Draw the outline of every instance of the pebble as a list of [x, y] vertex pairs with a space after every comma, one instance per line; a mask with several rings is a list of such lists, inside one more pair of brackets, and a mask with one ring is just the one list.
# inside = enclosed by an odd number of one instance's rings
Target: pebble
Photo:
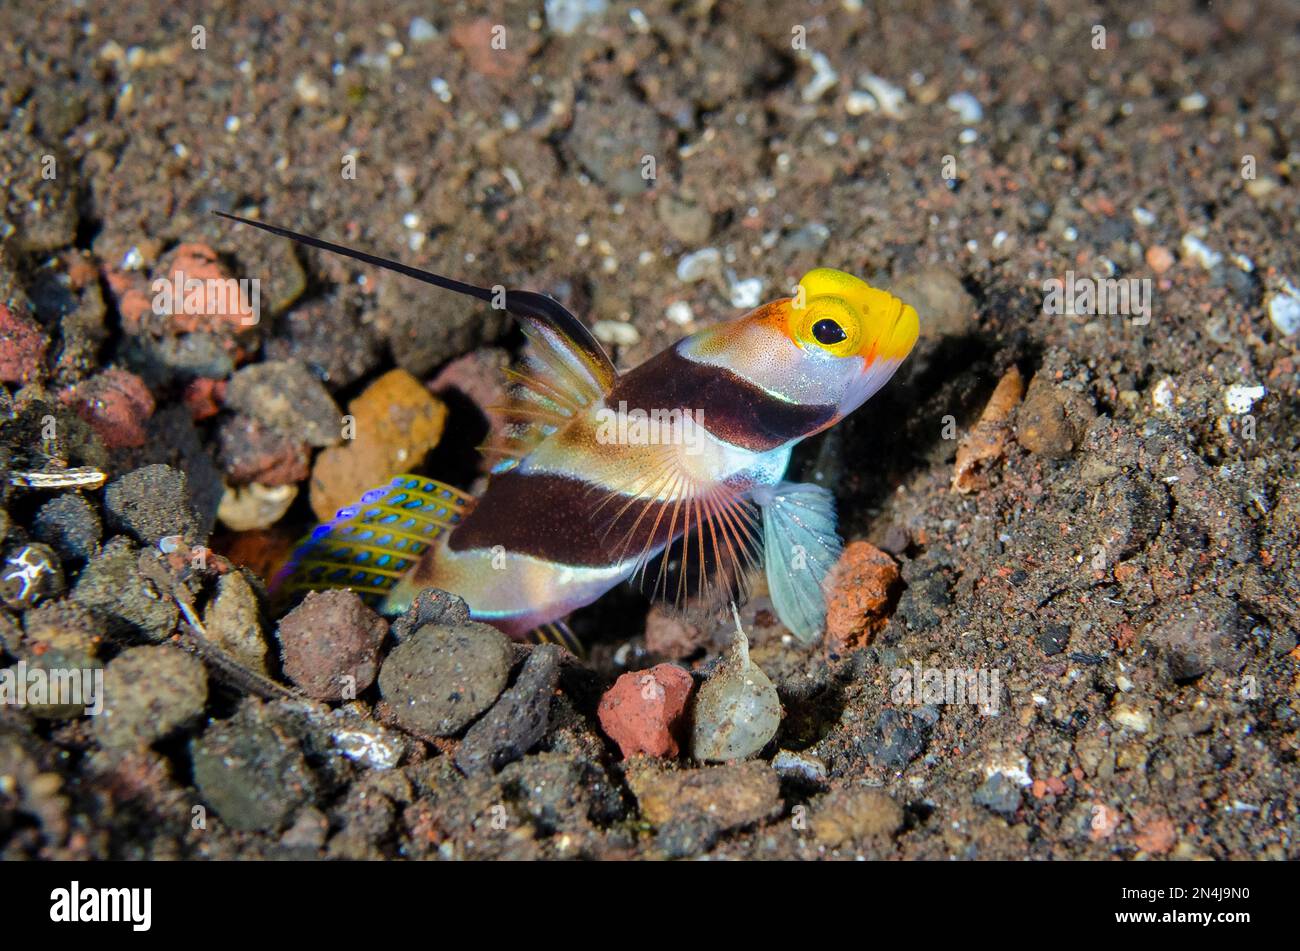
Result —
[[750, 310], [762, 303], [762, 298], [765, 282], [760, 276], [741, 280], [731, 279], [729, 283], [729, 299], [732, 306], [741, 310]]
[[1238, 415], [1249, 413], [1255, 403], [1266, 395], [1267, 391], [1264, 386], [1254, 386], [1234, 385], [1226, 388], [1224, 392], [1224, 403], [1229, 412]]
[[[5, 182], [5, 200], [0, 210], [9, 261], [26, 252], [36, 255], [72, 246], [76, 242], [79, 219], [79, 197], [77, 161], [70, 156], [59, 160], [56, 175], [48, 176], [41, 156], [57, 154], [51, 146], [29, 134], [30, 118], [21, 122], [11, 121], [0, 132], [0, 181]], [[29, 102], [20, 109], [25, 116], [34, 117]], [[44, 126], [44, 118], [36, 120]], [[19, 110], [16, 105], [10, 115]]]
[[222, 576], [217, 593], [205, 609], [203, 621], [208, 637], [215, 645], [255, 672], [270, 674], [267, 664], [267, 644], [263, 634], [261, 608], [254, 590], [242, 571], [234, 571]]
[[1233, 602], [1211, 592], [1200, 592], [1180, 597], [1165, 604], [1146, 629], [1143, 640], [1157, 648], [1164, 661], [1165, 670], [1170, 680], [1179, 683], [1195, 679], [1215, 668], [1238, 671], [1243, 660], [1237, 649], [1240, 637], [1238, 608]]
[[[183, 243], [176, 247], [170, 258], [160, 269], [162, 284], [154, 283], [155, 301], [150, 303], [155, 312], [166, 320], [170, 331], [180, 333], [236, 334], [254, 326], [258, 320], [253, 301], [245, 298], [240, 284], [234, 281], [214, 249], [202, 243]], [[194, 280], [205, 281], [202, 301], [185, 297], [185, 283]], [[183, 299], [178, 313], [171, 298], [173, 285], [179, 287]], [[160, 296], [166, 308], [159, 308], [157, 300]]]
[[817, 785], [826, 784], [828, 773], [825, 763], [813, 756], [803, 753], [782, 750], [772, 759], [772, 766], [783, 778], [800, 780]]
[[255, 700], [246, 700], [230, 719], [211, 723], [203, 734], [190, 742], [190, 752], [194, 782], [201, 796], [224, 824], [235, 831], [252, 832], [277, 832], [285, 828], [295, 813], [316, 797], [316, 781], [303, 756], [298, 742], [274, 721], [267, 707]]
[[197, 516], [192, 509], [185, 474], [169, 466], [158, 464], [136, 469], [109, 483], [104, 491], [104, 508], [111, 530], [128, 532], [144, 544], [154, 546], [164, 537], [178, 535], [191, 543], [202, 543]]
[[278, 636], [284, 673], [310, 697], [325, 701], [352, 700], [374, 683], [379, 669], [379, 650], [388, 632], [388, 623], [364, 603], [356, 593], [349, 590], [309, 592], [304, 600], [279, 622]]
[[455, 754], [455, 764], [467, 775], [497, 771], [525, 755], [543, 739], [550, 724], [550, 711], [559, 676], [562, 648], [545, 643], [533, 648], [514, 683], [480, 719], [470, 727]]
[[146, 425], [155, 412], [156, 404], [152, 394], [139, 377], [122, 369], [110, 368], [64, 392], [60, 399], [86, 421], [109, 450], [144, 446], [147, 436]]
[[[663, 126], [657, 112], [648, 105], [628, 94], [621, 83], [589, 84], [572, 109], [573, 118], [566, 142], [578, 164], [595, 180], [608, 188], [618, 196], [629, 199], [642, 195], [668, 172], [663, 163], [667, 148]], [[644, 177], [652, 167], [643, 160], [647, 156], [657, 160], [658, 167], [653, 169], [655, 178]]]
[[410, 21], [408, 28], [408, 36], [413, 43], [424, 43], [434, 39], [439, 35], [436, 27], [427, 19], [417, 16]]
[[105, 670], [105, 709], [93, 720], [98, 741], [105, 747], [124, 750], [148, 745], [167, 736], [177, 729], [196, 720], [202, 715], [208, 696], [207, 673], [203, 663], [196, 657], [170, 645], [145, 645], [127, 649], [109, 662]]
[[1009, 818], [1015, 815], [1022, 801], [1023, 787], [1016, 779], [1000, 771], [990, 774], [972, 796], [973, 803], [983, 806], [993, 812]]
[[675, 665], [664, 663], [646, 670], [624, 673], [601, 698], [597, 713], [602, 729], [619, 747], [624, 759], [641, 752], [650, 756], [676, 758], [686, 735], [685, 713], [695, 683], [687, 671]]
[[513, 656], [510, 641], [493, 626], [470, 621], [452, 626], [426, 624], [405, 637], [384, 660], [379, 675], [380, 691], [396, 722], [418, 736], [449, 736], [459, 732], [492, 705], [506, 687]]
[[957, 273], [940, 266], [932, 266], [908, 273], [899, 278], [890, 289], [893, 294], [916, 309], [920, 322], [920, 334], [927, 339], [936, 339], [973, 333], [977, 311], [975, 300], [966, 290]]
[[235, 532], [246, 532], [266, 529], [278, 522], [287, 512], [299, 493], [297, 485], [265, 486], [255, 482], [241, 487], [226, 486], [217, 511], [217, 517], [223, 525]]
[[1087, 398], [1071, 389], [1054, 385], [1044, 374], [1038, 373], [1032, 378], [1024, 399], [1016, 414], [1016, 437], [1018, 442], [1031, 452], [1050, 458], [1063, 458], [1069, 455], [1081, 441], [1088, 425], [1096, 418], [1096, 412]]
[[447, 415], [446, 406], [405, 370], [395, 368], [372, 383], [347, 407], [355, 422], [354, 438], [340, 446], [327, 449], [317, 457], [310, 484], [310, 499], [313, 510], [321, 522], [331, 520], [339, 509], [357, 502], [364, 493], [387, 482], [394, 476], [419, 467], [425, 456], [441, 439]]
[[273, 428], [251, 416], [238, 413], [224, 419], [218, 429], [218, 461], [229, 484], [240, 485], [255, 482], [265, 486], [276, 486], [296, 483], [306, 479], [310, 471], [310, 454], [308, 446], [287, 433]]
[[357, 313], [353, 291], [313, 299], [303, 303], [276, 320], [276, 336], [267, 341], [263, 355], [266, 360], [295, 360], [307, 366], [332, 388], [345, 387], [370, 374], [379, 363], [381, 344], [376, 327]]
[[1112, 709], [1109, 718], [1115, 726], [1140, 734], [1150, 733], [1152, 726], [1152, 720], [1149, 712], [1133, 702], [1123, 700], [1116, 703]]
[[594, 336], [602, 343], [613, 346], [632, 346], [639, 342], [641, 338], [636, 326], [625, 321], [611, 320], [602, 320], [594, 323], [591, 328]]
[[836, 848], [850, 842], [879, 841], [889, 838], [902, 828], [904, 818], [902, 809], [893, 798], [881, 790], [868, 787], [841, 787], [814, 800], [809, 824], [817, 842], [829, 848]]
[[302, 364], [295, 361], [271, 361], [251, 365], [236, 372], [228, 383], [226, 395], [227, 405], [291, 436], [302, 439], [312, 446], [320, 447], [336, 445], [341, 439], [342, 422], [339, 408], [321, 382]]
[[896, 597], [900, 575], [898, 565], [888, 554], [866, 541], [855, 541], [848, 544], [828, 576], [826, 587], [828, 592], [826, 626], [828, 647], [832, 652], [841, 653], [869, 644], [888, 624], [892, 599]]
[[655, 207], [656, 214], [672, 236], [686, 246], [699, 246], [708, 241], [713, 231], [713, 216], [707, 209], [696, 203], [682, 199], [670, 193], [666, 193], [657, 200]]
[[1043, 653], [1048, 656], [1054, 656], [1063, 652], [1067, 648], [1070, 636], [1070, 628], [1067, 624], [1053, 623], [1047, 623], [1035, 638], [1036, 644]]
[[589, 22], [603, 15], [608, 7], [608, 0], [545, 0], [544, 7], [547, 26], [553, 32], [563, 36], [571, 36]]
[[1160, 245], [1154, 245], [1147, 248], [1145, 255], [1146, 262], [1157, 275], [1161, 275], [1165, 273], [1174, 265], [1175, 261], [1173, 254], [1166, 248]]
[[959, 115], [960, 121], [968, 125], [972, 125], [981, 121], [983, 117], [983, 109], [981, 103], [972, 93], [962, 91], [950, 95], [946, 101], [946, 107]]
[[876, 107], [868, 111], [878, 111], [889, 117], [899, 119], [905, 118], [907, 113], [906, 104], [907, 98], [905, 90], [874, 74], [865, 73], [858, 77], [858, 85], [864, 88], [874, 99]]
[[813, 71], [813, 75], [801, 91], [801, 98], [806, 103], [813, 103], [819, 100], [838, 83], [839, 77], [829, 60], [822, 52], [812, 52], [806, 55]]
[[699, 761], [725, 761], [745, 759], [759, 752], [775, 735], [781, 723], [782, 708], [775, 688], [765, 673], [750, 659], [747, 638], [738, 621], [732, 646], [720, 660], [714, 672], [698, 690], [692, 710], [691, 753]]
[[126, 538], [121, 536], [109, 540], [99, 555], [92, 558], [80, 575], [72, 592], [72, 598], [93, 611], [106, 622], [112, 631], [141, 636], [153, 641], [160, 641], [170, 636], [179, 620], [179, 610], [174, 600], [158, 590], [154, 583], [143, 576], [139, 568], [139, 552]]
[[10, 384], [25, 384], [33, 380], [42, 372], [43, 364], [49, 343], [49, 338], [35, 321], [26, 315], [17, 313], [4, 303], [0, 303], [0, 382]]
[[1133, 843], [1143, 852], [1155, 855], [1162, 855], [1172, 850], [1178, 841], [1177, 829], [1172, 821], [1166, 816], [1154, 816], [1136, 822], [1136, 833]]
[[16, 610], [26, 609], [63, 592], [65, 585], [61, 563], [56, 553], [47, 545], [34, 543], [13, 546], [5, 550], [3, 567], [0, 567], [0, 599], [10, 608]]
[[721, 252], [717, 248], [709, 247], [682, 256], [679, 261], [676, 270], [677, 279], [688, 284], [720, 276], [722, 260]]
[[655, 603], [650, 609], [646, 618], [645, 635], [645, 646], [648, 653], [675, 660], [681, 660], [697, 652], [709, 642], [708, 632]]
[[1289, 337], [1300, 331], [1300, 292], [1288, 281], [1284, 281], [1282, 287], [1269, 298], [1268, 309], [1270, 320], [1280, 333]]
[[1193, 260], [1201, 266], [1204, 270], [1209, 271], [1220, 265], [1223, 260], [1223, 254], [1215, 251], [1199, 238], [1189, 233], [1181, 239], [1181, 249], [1184, 256]]
[[890, 708], [881, 712], [871, 733], [859, 743], [861, 750], [875, 766], [887, 769], [901, 769], [921, 754], [925, 748], [930, 727], [924, 719], [909, 712]]
[[65, 492], [48, 501], [37, 510], [33, 525], [33, 533], [38, 540], [49, 545], [65, 557], [72, 559], [88, 559], [97, 551], [102, 538], [103, 526], [97, 510], [79, 492]]
[[723, 832], [775, 817], [783, 810], [778, 774], [765, 763], [759, 761], [691, 769], [662, 768], [654, 759], [636, 759], [629, 764], [627, 780], [636, 798], [641, 815], [653, 825], [660, 827], [661, 842], [673, 855], [687, 855], [708, 847]]

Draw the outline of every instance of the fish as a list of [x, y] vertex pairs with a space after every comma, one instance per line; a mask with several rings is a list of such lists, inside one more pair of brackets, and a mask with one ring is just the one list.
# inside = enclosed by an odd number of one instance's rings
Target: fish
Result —
[[630, 579], [670, 604], [734, 602], [761, 569], [778, 619], [801, 642], [812, 643], [824, 632], [827, 576], [841, 553], [833, 494], [826, 487], [786, 479], [793, 447], [843, 420], [888, 382], [918, 341], [919, 318], [915, 307], [847, 272], [821, 266], [803, 275], [793, 293], [684, 337], [635, 368], [620, 372], [584, 323], [559, 302], [540, 293], [474, 285], [256, 220], [218, 212], [222, 217], [397, 273], [505, 310], [518, 319], [527, 341], [521, 363], [507, 372], [510, 394], [505, 433], [483, 448], [495, 459], [486, 487], [478, 497], [424, 475], [402, 474], [368, 493], [307, 536], [275, 579], [274, 587], [293, 592], [349, 586], [387, 614], [403, 614], [424, 589], [446, 590], [464, 599], [473, 618], [493, 625], [514, 639], [555, 642], [581, 650], [564, 618]]

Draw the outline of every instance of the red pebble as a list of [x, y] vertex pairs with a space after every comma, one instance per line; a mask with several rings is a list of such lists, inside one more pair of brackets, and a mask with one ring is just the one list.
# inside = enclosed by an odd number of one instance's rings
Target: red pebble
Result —
[[220, 410], [225, 395], [226, 381], [200, 377], [189, 382], [186, 386], [182, 398], [194, 421], [201, 421], [215, 416]]
[[129, 372], [118, 368], [110, 368], [64, 392], [60, 398], [88, 423], [108, 448], [117, 449], [138, 447], [144, 445], [146, 438], [145, 425], [154, 412], [156, 406], [153, 396], [140, 378]]
[[38, 324], [27, 316], [13, 312], [5, 304], [0, 304], [0, 382], [25, 384], [35, 377], [39, 371], [48, 346], [48, 339]]
[[[165, 287], [167, 317], [177, 332], [202, 331], [220, 333], [238, 333], [255, 323], [257, 317], [252, 308], [252, 303], [244, 298], [240, 285], [233, 281], [213, 249], [201, 243], [184, 243], [175, 248], [170, 264], [162, 268], [162, 279], [172, 283]], [[200, 304], [195, 310], [188, 299], [190, 293], [185, 284], [191, 281], [205, 282], [194, 303]], [[173, 286], [179, 289], [180, 301], [172, 301], [169, 296]], [[216, 299], [207, 299], [210, 291]]]
[[129, 334], [138, 334], [143, 330], [149, 320], [152, 310], [152, 301], [147, 282], [143, 276], [106, 265], [102, 270], [109, 291], [115, 302], [120, 317], [123, 330]]
[[680, 667], [665, 663], [646, 670], [623, 674], [602, 698], [597, 713], [604, 732], [618, 744], [624, 758], [639, 753], [662, 757], [674, 757], [678, 755], [686, 724], [684, 715], [694, 683], [689, 673]]

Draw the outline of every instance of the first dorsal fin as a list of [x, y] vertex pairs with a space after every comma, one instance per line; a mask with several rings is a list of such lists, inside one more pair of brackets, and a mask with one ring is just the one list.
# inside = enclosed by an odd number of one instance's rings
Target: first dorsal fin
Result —
[[285, 237], [305, 245], [341, 255], [503, 308], [519, 320], [529, 344], [523, 368], [508, 372], [509, 398], [505, 405], [489, 408], [505, 419], [504, 431], [479, 449], [495, 458], [493, 474], [512, 468], [543, 439], [610, 391], [618, 375], [613, 364], [591, 331], [568, 309], [550, 297], [530, 291], [484, 288], [267, 223], [217, 211], [218, 216]]
[[217, 211], [215, 215], [285, 237], [305, 245], [338, 254], [503, 308], [517, 318], [548, 369], [548, 384], [562, 388], [569, 396], [587, 400], [607, 392], [617, 376], [613, 363], [591, 331], [570, 311], [555, 299], [530, 291], [486, 288], [440, 275], [318, 238], [252, 219]]

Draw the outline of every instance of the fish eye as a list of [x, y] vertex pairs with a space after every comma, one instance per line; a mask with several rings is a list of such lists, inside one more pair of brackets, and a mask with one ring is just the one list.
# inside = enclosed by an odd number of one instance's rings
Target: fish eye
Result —
[[812, 328], [812, 334], [817, 342], [825, 346], [832, 346], [847, 339], [847, 334], [838, 322], [828, 318], [816, 321]]

